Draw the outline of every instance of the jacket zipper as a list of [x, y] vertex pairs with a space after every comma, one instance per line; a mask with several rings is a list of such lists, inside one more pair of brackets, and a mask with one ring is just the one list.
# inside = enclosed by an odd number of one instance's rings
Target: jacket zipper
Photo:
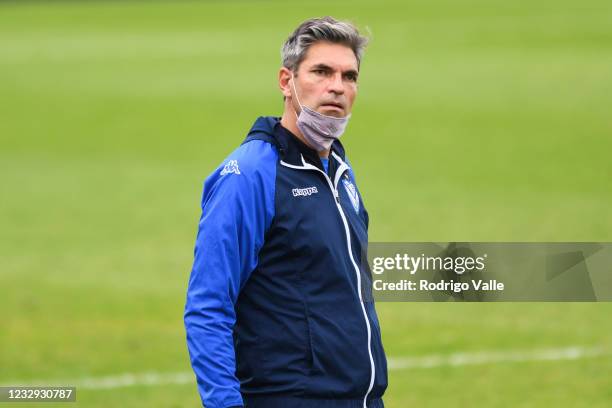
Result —
[[359, 269], [353, 257], [349, 226], [344, 212], [341, 206], [337, 186], [339, 180], [342, 175], [349, 167], [339, 156], [332, 152], [335, 159], [341, 163], [340, 167], [336, 171], [335, 179], [333, 183], [329, 177], [325, 172], [313, 165], [306, 162], [301, 155], [303, 166], [297, 166], [286, 163], [281, 160], [281, 164], [287, 167], [298, 169], [302, 169], [318, 171], [323, 175], [329, 186], [334, 197], [336, 205], [344, 226], [346, 235], [348, 254], [356, 274], [358, 286], [358, 295], [367, 330], [367, 340], [371, 371], [370, 382], [368, 389], [363, 399], [363, 408], [367, 408], [367, 398], [373, 388], [375, 377], [375, 366], [371, 347], [372, 331], [363, 300], [361, 288], [361, 277]]

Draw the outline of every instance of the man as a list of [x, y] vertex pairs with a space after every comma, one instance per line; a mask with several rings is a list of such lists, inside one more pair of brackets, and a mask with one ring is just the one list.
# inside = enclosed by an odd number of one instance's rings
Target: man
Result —
[[357, 76], [366, 41], [351, 24], [327, 17], [304, 21], [283, 45], [279, 85], [285, 100], [282, 118], [258, 117], [244, 142], [206, 179], [193, 267], [188, 288], [185, 316], [188, 346], [202, 401], [207, 408], [245, 407], [251, 408], [380, 408], [384, 406], [381, 398], [387, 386], [387, 370], [378, 321], [373, 302], [365, 300], [362, 294], [368, 272], [360, 270], [362, 253], [367, 245], [368, 216], [356, 186], [354, 174], [338, 139], [346, 127], [357, 91]]

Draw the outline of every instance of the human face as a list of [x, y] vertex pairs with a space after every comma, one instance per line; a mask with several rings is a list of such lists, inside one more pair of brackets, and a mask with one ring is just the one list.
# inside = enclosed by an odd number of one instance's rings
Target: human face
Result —
[[[309, 47], [304, 59], [299, 66], [297, 73], [293, 78], [295, 90], [291, 87], [291, 102], [296, 112], [300, 112], [300, 107], [297, 100], [302, 104], [322, 114], [337, 117], [344, 117], [351, 113], [353, 103], [357, 93], [358, 66], [356, 57], [351, 48], [344, 45], [325, 42], [318, 42]], [[293, 96], [297, 90], [297, 99]]]

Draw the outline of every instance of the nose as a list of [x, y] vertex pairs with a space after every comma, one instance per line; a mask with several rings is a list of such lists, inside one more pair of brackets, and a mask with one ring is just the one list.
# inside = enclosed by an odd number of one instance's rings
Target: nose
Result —
[[336, 73], [331, 77], [330, 82], [328, 86], [329, 91], [339, 95], [344, 93], [344, 85], [342, 79], [342, 74], [338, 72], [339, 73]]

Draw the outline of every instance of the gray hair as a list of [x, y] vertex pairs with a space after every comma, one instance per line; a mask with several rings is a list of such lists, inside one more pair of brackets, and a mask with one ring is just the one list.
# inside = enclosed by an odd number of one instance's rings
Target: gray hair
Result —
[[309, 19], [303, 22], [291, 35], [282, 46], [281, 53], [282, 62], [283, 66], [293, 71], [297, 71], [301, 62], [303, 61], [310, 46], [317, 42], [322, 41], [346, 45], [351, 48], [356, 57], [358, 66], [359, 67], [368, 41], [367, 37], [361, 35], [357, 29], [352, 23], [344, 21], [339, 21], [327, 15], [326, 17]]

